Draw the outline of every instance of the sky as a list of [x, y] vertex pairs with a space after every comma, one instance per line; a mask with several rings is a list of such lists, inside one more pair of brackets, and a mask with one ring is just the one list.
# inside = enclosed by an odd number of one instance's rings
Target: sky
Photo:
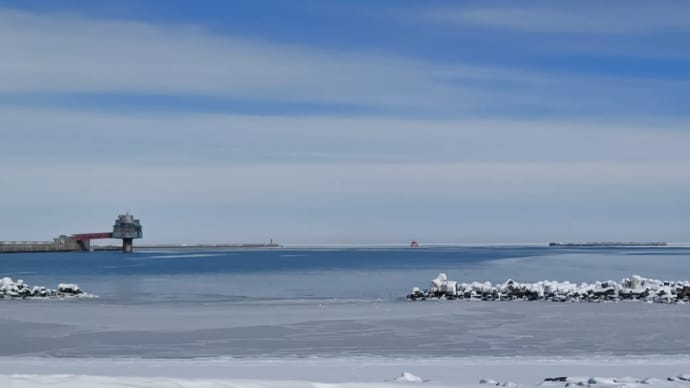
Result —
[[270, 239], [287, 244], [409, 243], [538, 243], [552, 241], [690, 241], [690, 17], [690, 1], [604, 1], [341, 1], [269, 0], [235, 1], [120, 0], [116, 2], [0, 0], [0, 228], [0, 240], [48, 240], [60, 234], [109, 231], [117, 215], [128, 210], [142, 220], [145, 243], [265, 242]]

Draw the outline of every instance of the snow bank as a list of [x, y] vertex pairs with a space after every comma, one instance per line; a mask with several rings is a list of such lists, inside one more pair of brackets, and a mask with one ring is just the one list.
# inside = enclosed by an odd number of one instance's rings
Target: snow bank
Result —
[[[222, 387], [245, 388], [389, 388], [396, 386], [397, 381], [379, 382], [360, 382], [322, 383], [305, 381], [277, 380], [208, 379], [185, 379], [158, 377], [100, 376], [74, 375], [0, 375], [0, 385], [18, 388], [50, 386], [57, 388], [69, 388], [126, 387], [137, 388], [141, 387], [152, 388], [160, 387], [201, 388]], [[647, 387], [664, 388], [686, 388], [690, 385], [689, 381], [678, 376], [661, 379], [657, 378], [647, 378], [641, 379], [629, 377], [620, 378], [608, 377], [567, 377], [545, 378], [541, 383], [526, 385], [522, 385], [511, 382], [500, 382], [489, 379], [483, 379], [477, 384], [461, 384], [443, 385], [431, 383], [427, 384], [423, 381], [419, 380], [410, 381], [402, 380], [407, 387], [422, 387], [426, 388], [435, 387], [443, 388], [448, 387], [463, 388], [493, 386], [506, 387], [521, 387], [528, 388], [547, 387], [638, 388]]]
[[445, 273], [441, 273], [432, 281], [429, 289], [414, 288], [407, 298], [413, 300], [440, 299], [482, 300], [489, 301], [534, 300], [584, 302], [617, 301], [622, 300], [643, 300], [648, 302], [665, 303], [684, 303], [688, 301], [690, 296], [690, 281], [665, 281], [645, 278], [635, 275], [617, 282], [611, 280], [577, 284], [566, 281], [562, 282], [545, 280], [534, 283], [520, 283], [510, 279], [504, 283], [497, 284], [474, 282], [469, 283], [449, 281]]
[[72, 297], [94, 297], [94, 295], [83, 292], [78, 285], [69, 283], [60, 283], [56, 289], [50, 289], [43, 286], [29, 286], [22, 280], [13, 281], [10, 277], [5, 277], [0, 280], [0, 299], [7, 298], [11, 299], [18, 298], [49, 298]]

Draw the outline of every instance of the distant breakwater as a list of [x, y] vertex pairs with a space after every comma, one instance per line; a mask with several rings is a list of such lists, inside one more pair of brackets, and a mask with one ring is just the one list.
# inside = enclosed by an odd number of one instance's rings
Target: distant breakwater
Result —
[[[137, 245], [134, 247], [137, 249], [188, 249], [192, 250], [195, 249], [226, 249], [257, 248], [281, 248], [282, 245], [275, 243], [222, 243], [220, 244], [159, 244]], [[91, 250], [98, 251], [116, 251], [121, 250], [120, 246], [109, 245], [107, 246], [93, 246]]]

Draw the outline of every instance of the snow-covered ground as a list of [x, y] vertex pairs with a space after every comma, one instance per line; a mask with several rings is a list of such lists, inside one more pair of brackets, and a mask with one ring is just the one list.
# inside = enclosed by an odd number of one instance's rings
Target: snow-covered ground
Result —
[[[575, 359], [518, 357], [495, 358], [467, 358], [396, 359], [386, 358], [310, 359], [200, 359], [193, 360], [157, 359], [91, 359], [83, 360], [30, 358], [14, 359], [0, 358], [0, 386], [27, 387], [47, 386], [71, 388], [93, 387], [189, 387], [284, 388], [302, 387], [325, 388], [466, 387], [487, 387], [498, 383], [506, 386], [541, 387], [587, 386], [596, 387], [690, 387], [687, 373], [690, 369], [690, 359], [682, 357], [581, 358]], [[544, 379], [558, 380], [549, 382]]]

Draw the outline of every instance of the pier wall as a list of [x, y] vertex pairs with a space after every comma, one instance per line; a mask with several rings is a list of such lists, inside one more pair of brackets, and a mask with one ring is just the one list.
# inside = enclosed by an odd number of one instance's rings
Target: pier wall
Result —
[[0, 253], [42, 252], [67, 252], [89, 250], [90, 246], [89, 242], [79, 241], [70, 237], [62, 236], [51, 241], [39, 242], [35, 241], [31, 242], [26, 241], [10, 242], [0, 242]]

